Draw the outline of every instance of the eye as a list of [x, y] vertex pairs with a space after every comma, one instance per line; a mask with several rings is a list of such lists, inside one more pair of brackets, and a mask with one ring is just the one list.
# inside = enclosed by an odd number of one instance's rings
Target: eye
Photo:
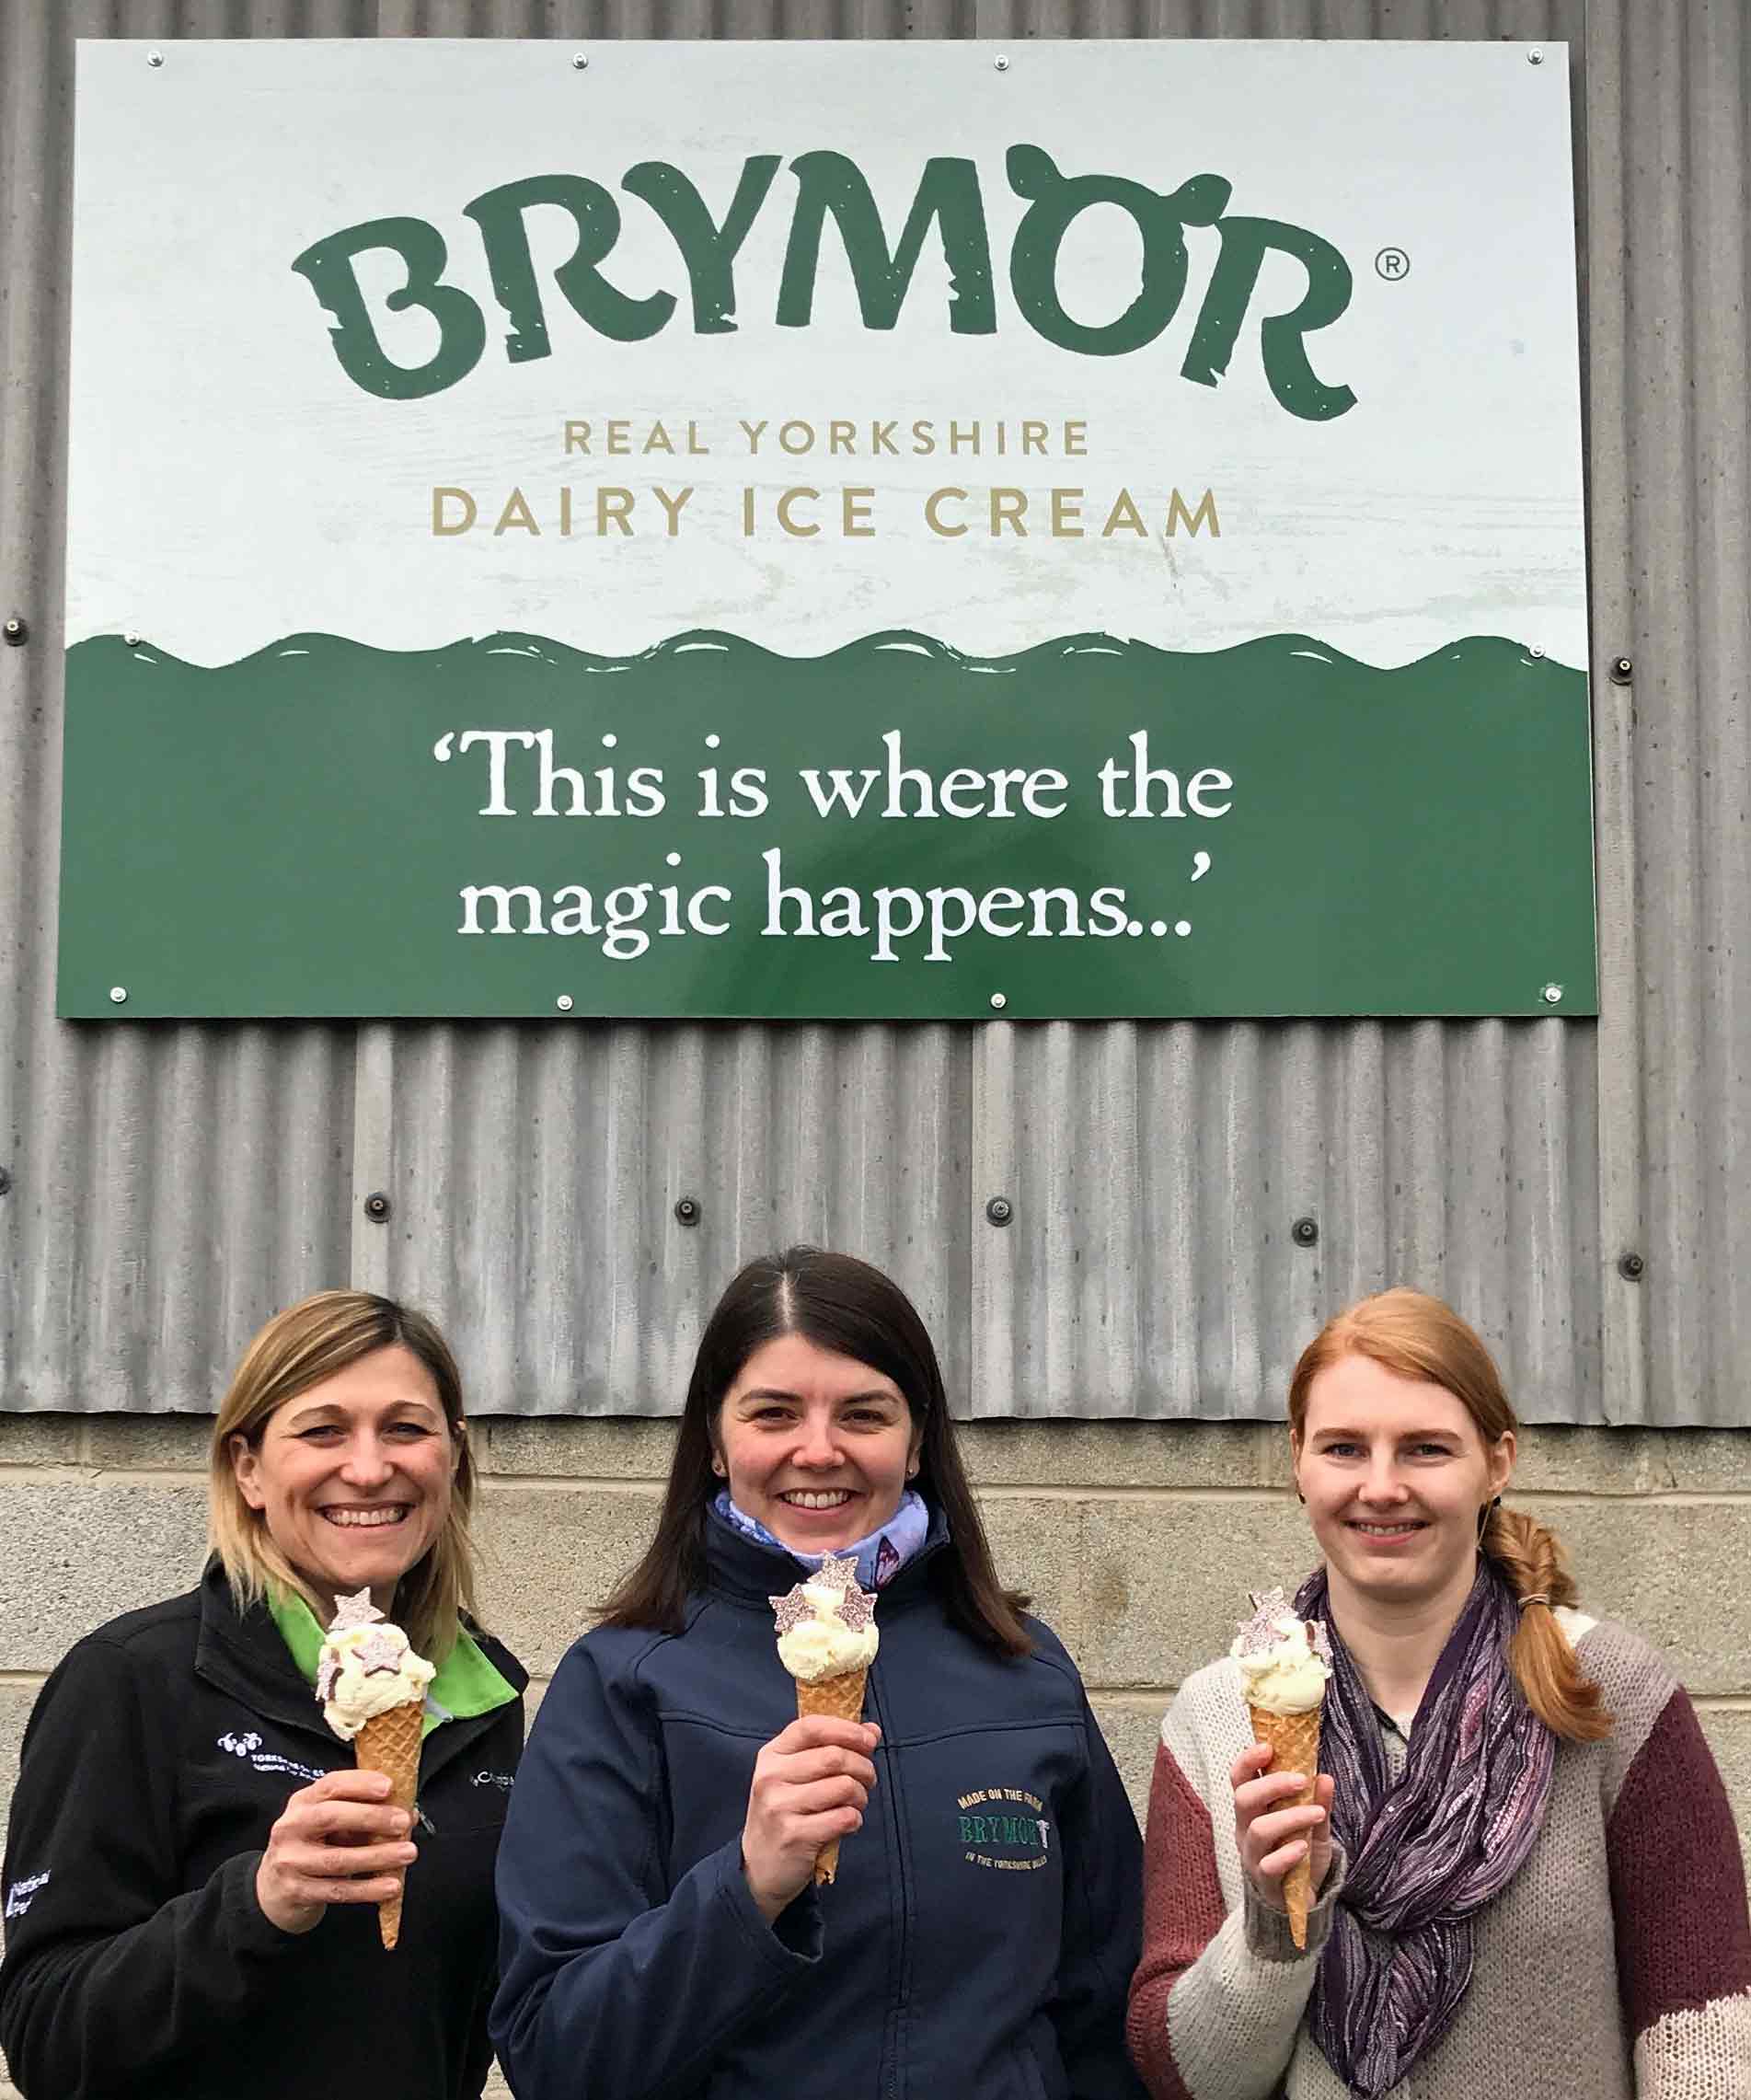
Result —
[[408, 1442], [426, 1439], [435, 1435], [436, 1431], [432, 1425], [416, 1420], [409, 1420], [390, 1425], [385, 1432], [386, 1436]]
[[297, 1440], [314, 1444], [327, 1444], [338, 1440], [342, 1434], [339, 1425], [334, 1424], [318, 1424], [297, 1433]]
[[1360, 1455], [1362, 1448], [1354, 1442], [1346, 1440], [1336, 1440], [1321, 1446], [1321, 1456], [1342, 1458]]
[[1449, 1448], [1443, 1444], [1434, 1441], [1420, 1441], [1411, 1448], [1412, 1456], [1444, 1459], [1451, 1455]]

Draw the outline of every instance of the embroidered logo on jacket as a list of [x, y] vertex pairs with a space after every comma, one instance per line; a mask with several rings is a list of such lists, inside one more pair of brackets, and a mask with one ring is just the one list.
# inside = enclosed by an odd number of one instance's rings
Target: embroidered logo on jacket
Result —
[[513, 1785], [513, 1774], [498, 1772], [482, 1770], [472, 1775], [470, 1784], [477, 1788], [487, 1786], [494, 1787], [508, 1793]]
[[313, 1782], [326, 1776], [328, 1768], [315, 1768], [262, 1749], [263, 1737], [252, 1731], [238, 1735], [228, 1731], [216, 1739], [216, 1748], [248, 1762], [253, 1770], [261, 1773], [288, 1775]]
[[1043, 1812], [1046, 1804], [1026, 1789], [993, 1788], [974, 1790], [957, 1798], [959, 1837], [966, 1863], [1000, 1871], [1033, 1871], [1044, 1866], [1050, 1854], [1052, 1825]]
[[52, 1870], [46, 1870], [40, 1874], [17, 1881], [7, 1889], [4, 1910], [4, 1920], [10, 1921], [24, 1916], [29, 1910], [35, 1894], [50, 1882]]

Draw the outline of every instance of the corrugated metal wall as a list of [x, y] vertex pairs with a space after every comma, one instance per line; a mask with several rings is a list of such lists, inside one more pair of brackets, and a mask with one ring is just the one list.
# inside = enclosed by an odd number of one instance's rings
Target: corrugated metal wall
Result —
[[[1751, 43], [1741, 0], [669, 0], [587, 6], [562, 0], [0, 1], [0, 612], [29, 622], [29, 644], [0, 652], [0, 992], [9, 1021], [0, 1090], [0, 1408], [206, 1410], [255, 1323], [304, 1289], [347, 1277], [416, 1298], [444, 1319], [484, 1411], [664, 1412], [677, 1404], [702, 1311], [739, 1258], [795, 1236], [865, 1252], [914, 1289], [973, 1413], [1210, 1415], [1276, 1413], [1294, 1352], [1328, 1310], [1385, 1280], [1411, 1279], [1448, 1295], [1500, 1344], [1529, 1419], [1680, 1423], [1751, 1420], [1751, 594], [1747, 594], [1747, 144]], [[919, 1027], [72, 1027], [52, 1020], [73, 38], [373, 35], [509, 36], [1322, 36], [1566, 40], [1575, 91], [1589, 426], [1602, 1020], [1579, 1022]], [[362, 1208], [373, 1191], [392, 1200], [381, 1225]]]

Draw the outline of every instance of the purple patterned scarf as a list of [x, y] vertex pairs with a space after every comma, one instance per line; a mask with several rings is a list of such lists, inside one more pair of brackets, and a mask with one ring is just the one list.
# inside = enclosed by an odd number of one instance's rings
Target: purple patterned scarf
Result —
[[1526, 1702], [1507, 1666], [1507, 1649], [1517, 1622], [1517, 1601], [1488, 1560], [1480, 1557], [1477, 1578], [1425, 1689], [1412, 1725], [1404, 1769], [1395, 1783], [1389, 1779], [1378, 1719], [1361, 1676], [1332, 1621], [1325, 1570], [1315, 1573], [1295, 1598], [1297, 1614], [1327, 1622], [1335, 1664], [1325, 1699], [1319, 1764], [1335, 1779], [1332, 1830], [1350, 1864], [1319, 1966], [1308, 2014], [1311, 2036], [1334, 2070], [1361, 2100], [1379, 2100], [1448, 2029], [1469, 1986], [1473, 1966], [1473, 1914], [1504, 1887], [1524, 1863], [1541, 1828], [1553, 1771], [1555, 1738]]

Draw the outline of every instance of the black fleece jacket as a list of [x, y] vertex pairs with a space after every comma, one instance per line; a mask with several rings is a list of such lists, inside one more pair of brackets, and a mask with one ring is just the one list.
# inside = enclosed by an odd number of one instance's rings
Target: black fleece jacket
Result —
[[[305, 1935], [282, 1933], [259, 1910], [253, 1881], [269, 1830], [291, 1793], [354, 1757], [330, 1732], [265, 1608], [237, 1616], [216, 1563], [194, 1592], [115, 1621], [78, 1643], [44, 1686], [27, 1728], [4, 1865], [6, 1954], [0, 1968], [0, 2039], [15, 2083], [32, 2100], [307, 2100], [352, 2091], [385, 2100], [474, 2100], [490, 2065], [485, 2019], [496, 1976], [492, 1866], [523, 1739], [522, 1702], [438, 1726], [423, 1743], [417, 1841], [397, 1949], [385, 1952], [371, 1906], [336, 1906]], [[526, 1674], [499, 1644], [477, 1635], [496, 1668], [521, 1691]]]

